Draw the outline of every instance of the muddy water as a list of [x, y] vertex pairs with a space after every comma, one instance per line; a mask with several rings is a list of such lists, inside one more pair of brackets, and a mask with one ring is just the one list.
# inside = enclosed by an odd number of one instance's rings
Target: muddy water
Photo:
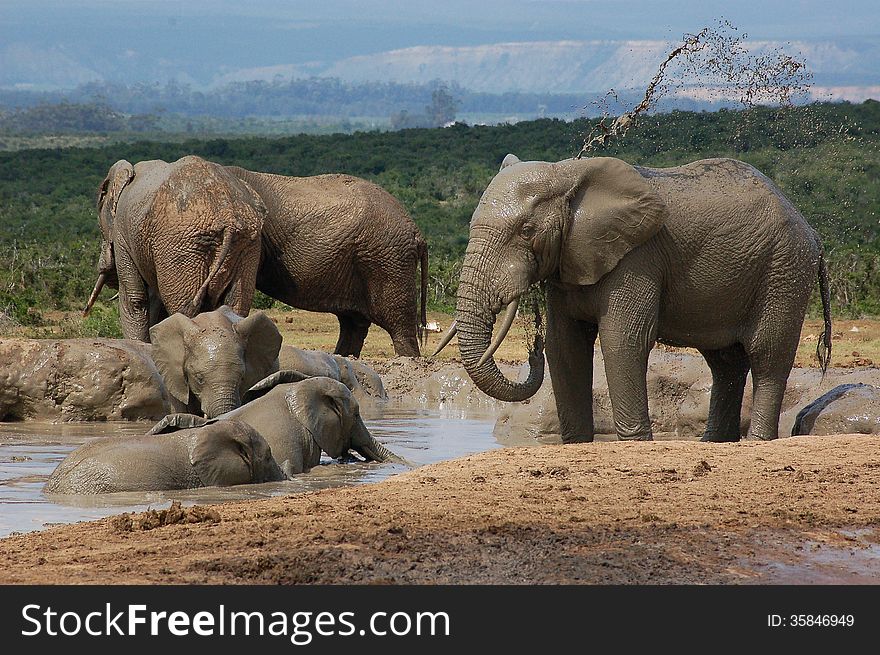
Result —
[[[54, 524], [90, 520], [127, 511], [142, 511], [150, 507], [166, 507], [171, 500], [180, 500], [183, 504], [210, 503], [258, 498], [375, 482], [408, 469], [405, 465], [366, 463], [337, 463], [325, 458], [320, 466], [287, 482], [166, 492], [108, 494], [93, 496], [45, 496], [42, 491], [43, 485], [56, 466], [76, 447], [98, 437], [143, 434], [151, 425], [140, 423], [112, 423], [56, 424], [28, 422], [24, 423], [0, 423], [0, 537], [13, 533], [37, 530]], [[492, 435], [495, 415], [491, 412], [413, 409], [388, 406], [363, 411], [365, 422], [376, 438], [415, 467], [501, 447]]]

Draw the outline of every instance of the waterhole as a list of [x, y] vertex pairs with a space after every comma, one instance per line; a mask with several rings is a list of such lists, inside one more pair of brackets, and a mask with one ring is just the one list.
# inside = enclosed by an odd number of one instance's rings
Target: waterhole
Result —
[[[55, 467], [78, 446], [100, 437], [143, 434], [151, 425], [142, 423], [101, 423], [59, 424], [28, 422], [24, 423], [0, 423], [0, 536], [42, 529], [51, 525], [96, 519], [109, 515], [167, 506], [170, 501], [178, 500], [187, 505], [254, 499], [376, 482], [411, 468], [402, 464], [338, 463], [325, 457], [319, 466], [286, 482], [162, 492], [105, 494], [85, 496], [45, 496], [43, 486]], [[376, 438], [415, 467], [502, 447], [492, 436], [495, 414], [488, 412], [379, 407], [364, 413], [365, 423]]]

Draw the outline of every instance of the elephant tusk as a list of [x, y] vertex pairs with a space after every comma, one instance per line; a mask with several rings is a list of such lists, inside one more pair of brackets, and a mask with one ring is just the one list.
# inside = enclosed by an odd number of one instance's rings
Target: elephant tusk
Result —
[[105, 283], [108, 276], [107, 272], [101, 272], [98, 277], [94, 288], [82, 313], [83, 317], [87, 317], [89, 314], [97, 298]]
[[509, 331], [516, 316], [520, 298], [516, 298], [509, 304], [497, 335], [489, 347], [478, 362], [477, 367], [481, 366], [492, 357], [500, 346]]
[[440, 343], [430, 357], [434, 357], [437, 355], [450, 343], [452, 339], [457, 333], [457, 321], [453, 320], [452, 324], [451, 324], [446, 333], [443, 337]]

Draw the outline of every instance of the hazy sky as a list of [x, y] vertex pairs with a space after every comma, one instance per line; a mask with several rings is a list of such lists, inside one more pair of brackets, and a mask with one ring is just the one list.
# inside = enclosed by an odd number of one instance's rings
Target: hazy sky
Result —
[[46, 57], [44, 67], [64, 63], [90, 71], [135, 71], [148, 76], [151, 63], [184, 71], [195, 81], [206, 83], [219, 74], [240, 68], [331, 60], [417, 45], [474, 45], [499, 42], [574, 39], [661, 39], [673, 41], [725, 17], [752, 38], [795, 39], [880, 35], [880, 2], [876, 0], [669, 0], [663, 3], [632, 0], [290, 0], [0, 0], [0, 67], [32, 63], [38, 76], [40, 57]]

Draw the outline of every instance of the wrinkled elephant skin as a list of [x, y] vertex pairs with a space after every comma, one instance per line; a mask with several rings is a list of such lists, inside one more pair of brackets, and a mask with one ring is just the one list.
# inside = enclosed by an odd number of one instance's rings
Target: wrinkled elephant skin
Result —
[[[704, 441], [734, 441], [740, 438], [743, 392], [749, 373], [754, 384], [748, 436], [774, 440], [809, 296], [818, 283], [826, 323], [817, 350], [827, 368], [831, 345], [828, 274], [819, 237], [770, 179], [746, 163], [730, 159], [708, 159], [672, 168], [636, 168], [616, 158], [600, 157], [549, 162], [522, 162], [509, 155], [475, 208], [458, 291], [456, 327], [463, 366], [480, 389], [492, 397], [509, 402], [524, 401], [538, 392], [544, 378], [543, 339], [536, 337], [526, 380], [513, 382], [500, 372], [492, 355], [506, 335], [521, 297], [538, 281], [546, 284], [546, 352], [564, 442], [591, 441], [595, 434], [593, 353], [597, 342], [601, 347], [615, 429], [619, 439], [652, 440], [646, 376], [649, 354], [656, 343], [697, 348], [714, 373]], [[492, 339], [494, 319], [506, 307], [497, 335]]]
[[374, 323], [389, 332], [397, 355], [419, 356], [419, 328], [426, 323], [427, 265], [427, 245], [421, 233], [401, 203], [381, 187], [357, 177], [332, 174], [307, 177], [289, 177], [249, 171], [231, 165], [228, 170], [257, 192], [267, 209], [262, 235], [264, 255], [257, 279], [257, 289], [292, 306], [311, 311], [332, 313], [338, 317], [340, 332], [334, 352], [339, 355], [359, 357], [370, 325]]
[[131, 163], [121, 159], [111, 167], [98, 192], [97, 208], [102, 236], [97, 283], [86, 308], [86, 314], [105, 283], [119, 288], [120, 323], [126, 338], [149, 341], [149, 328], [168, 316], [178, 312], [190, 317], [228, 304], [238, 315], [247, 316], [251, 306], [259, 263], [265, 206], [252, 189], [221, 166], [195, 156], [188, 156], [171, 163], [158, 160]]

